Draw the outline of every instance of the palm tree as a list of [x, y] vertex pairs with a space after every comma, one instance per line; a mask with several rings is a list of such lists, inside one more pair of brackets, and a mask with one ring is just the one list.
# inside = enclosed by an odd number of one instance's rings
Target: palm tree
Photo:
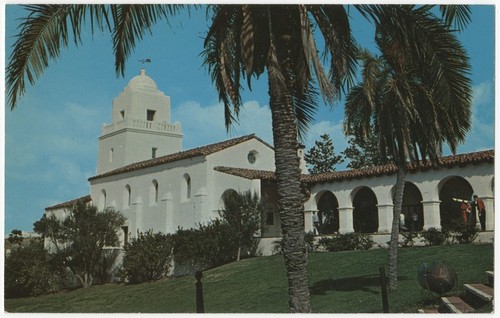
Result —
[[[340, 94], [342, 88], [353, 74], [354, 68], [354, 43], [350, 35], [348, 16], [343, 6], [307, 5], [221, 5], [212, 7], [212, 23], [205, 39], [205, 61], [218, 91], [220, 100], [224, 103], [227, 128], [237, 117], [241, 104], [240, 91], [241, 87], [240, 76], [246, 77], [248, 85], [251, 89], [251, 77], [258, 77], [266, 71], [268, 83], [272, 118], [278, 200], [281, 224], [283, 253], [287, 272], [289, 291], [289, 305], [292, 312], [311, 312], [307, 271], [306, 245], [304, 241], [304, 219], [303, 206], [304, 198], [301, 191], [299, 160], [298, 154], [299, 138], [312, 120], [316, 104], [316, 82], [325, 101], [332, 103]], [[326, 52], [330, 58], [330, 71], [326, 74], [319, 56], [313, 33], [313, 25], [317, 27], [326, 44]]]
[[[350, 35], [349, 18], [345, 8], [339, 5], [220, 5], [211, 7], [212, 24], [206, 36], [204, 56], [219, 94], [220, 100], [224, 102], [227, 127], [236, 120], [241, 105], [240, 90], [240, 76], [245, 77], [251, 89], [251, 78], [267, 73], [273, 125], [276, 171], [286, 267], [289, 284], [289, 301], [292, 312], [310, 312], [303, 224], [303, 196], [301, 191], [299, 161], [297, 154], [298, 138], [312, 121], [316, 106], [317, 86], [325, 102], [331, 103], [339, 97], [343, 87], [350, 83], [355, 67], [354, 60], [355, 44]], [[15, 108], [18, 97], [24, 95], [27, 78], [31, 85], [41, 76], [51, 60], [59, 56], [61, 46], [66, 47], [72, 38], [76, 45], [81, 43], [81, 28], [87, 24], [99, 30], [112, 31], [113, 47], [116, 60], [115, 68], [118, 75], [123, 75], [126, 60], [137, 41], [158, 21], [176, 13], [181, 6], [167, 5], [31, 5], [25, 6], [29, 13], [22, 23], [7, 70], [7, 91], [10, 108]], [[325, 73], [314, 38], [314, 33], [321, 34], [324, 40], [330, 71]], [[448, 24], [457, 15], [462, 22], [464, 14], [459, 6], [440, 7]], [[378, 10], [379, 6], [354, 6], [369, 19], [376, 20], [384, 10]], [[399, 19], [388, 25], [382, 20], [377, 25], [381, 27], [399, 27]], [[428, 12], [431, 6], [424, 6]], [[320, 32], [313, 32], [313, 26]]]
[[[358, 55], [363, 65], [361, 84], [355, 86], [349, 94], [346, 101], [344, 124], [346, 133], [366, 137], [372, 126], [379, 140], [379, 148], [384, 157], [389, 154], [398, 169], [395, 188], [393, 218], [391, 233], [389, 264], [389, 287], [394, 290], [397, 286], [397, 254], [399, 227], [399, 217], [402, 207], [403, 195], [408, 162], [423, 159], [438, 164], [443, 142], [447, 143], [454, 154], [458, 144], [463, 142], [470, 127], [471, 105], [471, 83], [468, 75], [470, 68], [467, 55], [448, 25], [431, 14], [426, 7], [401, 7], [395, 12], [396, 7], [375, 6], [370, 8], [370, 14], [375, 14], [374, 20], [377, 28], [376, 41], [381, 56], [374, 56], [365, 50]], [[409, 36], [415, 43], [408, 41]]]

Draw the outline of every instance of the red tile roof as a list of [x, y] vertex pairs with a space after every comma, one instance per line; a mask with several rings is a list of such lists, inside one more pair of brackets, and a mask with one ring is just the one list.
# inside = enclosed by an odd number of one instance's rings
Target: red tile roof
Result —
[[273, 147], [261, 139], [255, 136], [254, 134], [244, 136], [196, 148], [168, 155], [131, 164], [87, 179], [90, 181], [105, 177], [112, 176], [124, 173], [138, 170], [156, 166], [181, 160], [188, 159], [200, 156], [206, 156], [220, 151], [241, 143], [253, 139], [258, 140], [272, 149]]
[[[396, 173], [397, 169], [396, 165], [392, 164], [385, 165], [353, 170], [339, 171], [324, 173], [313, 175], [301, 175], [301, 181], [305, 183], [315, 183], [340, 181], [384, 175], [390, 175]], [[445, 167], [450, 168], [456, 166], [462, 167], [471, 164], [477, 164], [485, 162], [490, 163], [494, 163], [494, 150], [488, 150], [479, 152], [443, 157], [439, 160], [439, 166], [435, 167], [429, 162], [412, 162], [407, 165], [408, 171], [411, 173], [419, 171], [424, 171], [432, 169], [439, 169]], [[249, 179], [274, 180], [274, 172], [268, 171], [256, 170], [217, 166], [214, 170], [225, 173]]]
[[61, 203], [45, 208], [46, 211], [60, 209], [67, 208], [71, 208], [77, 201], [82, 200], [87, 203], [91, 201], [91, 196], [89, 195], [87, 195], [82, 197], [65, 202]]

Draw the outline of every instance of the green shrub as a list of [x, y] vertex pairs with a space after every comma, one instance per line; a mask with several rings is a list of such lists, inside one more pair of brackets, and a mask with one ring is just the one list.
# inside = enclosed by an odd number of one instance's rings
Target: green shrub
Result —
[[413, 247], [415, 242], [414, 241], [415, 238], [418, 238], [419, 235], [418, 232], [410, 231], [408, 232], [400, 232], [400, 233], [403, 238], [403, 242], [400, 242], [401, 247]]
[[444, 229], [439, 230], [435, 228], [430, 228], [430, 229], [422, 231], [421, 233], [421, 237], [423, 238], [425, 245], [434, 246], [442, 245], [448, 243], [452, 237], [449, 231], [443, 228]]
[[59, 274], [61, 270], [51, 260], [50, 256], [43, 247], [43, 241], [40, 239], [33, 239], [29, 245], [12, 250], [10, 254], [5, 257], [5, 275], [4, 288], [6, 298], [34, 296], [55, 292], [59, 290], [61, 283]]
[[367, 250], [374, 246], [374, 242], [369, 234], [352, 232], [353, 233], [340, 234], [336, 234], [332, 237], [325, 237], [320, 239], [318, 243], [319, 245], [324, 247], [327, 251], [332, 252], [354, 250]]
[[185, 265], [191, 267], [195, 270], [202, 270], [228, 263], [235, 260], [237, 255], [238, 246], [237, 242], [229, 239], [231, 230], [228, 224], [217, 219], [207, 225], [200, 224], [197, 229], [180, 229], [173, 235], [174, 249], [174, 255], [175, 263]]
[[273, 248], [271, 253], [273, 254], [271, 255], [282, 255], [283, 253], [282, 240], [276, 240], [274, 241], [273, 242]]
[[478, 235], [479, 229], [475, 224], [463, 224], [455, 228], [454, 239], [460, 244], [469, 244], [473, 242]]
[[123, 263], [122, 275], [131, 283], [140, 283], [150, 281], [159, 280], [167, 275], [171, 264], [172, 256], [173, 241], [170, 235], [148, 232], [146, 233], [139, 233], [137, 238], [131, 240], [124, 248], [125, 252]]
[[304, 240], [308, 249], [309, 252], [313, 252], [317, 250], [317, 246], [315, 242], [315, 236], [313, 232], [312, 231], [308, 231], [310, 232], [305, 233]]

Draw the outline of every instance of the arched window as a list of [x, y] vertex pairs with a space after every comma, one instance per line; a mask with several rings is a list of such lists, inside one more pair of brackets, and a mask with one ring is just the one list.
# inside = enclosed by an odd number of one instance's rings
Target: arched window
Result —
[[103, 211], [106, 207], [106, 191], [103, 189], [100, 194], [99, 199], [98, 209], [101, 211]]
[[156, 204], [158, 201], [158, 188], [159, 186], [157, 180], [153, 180], [150, 187], [150, 204]]
[[187, 201], [190, 200], [191, 196], [191, 179], [189, 175], [190, 174], [184, 174], [182, 182], [181, 191], [181, 197], [183, 201]]
[[124, 197], [123, 206], [125, 207], [129, 207], [131, 204], [131, 189], [130, 185], [127, 184], [125, 187], [124, 192]]

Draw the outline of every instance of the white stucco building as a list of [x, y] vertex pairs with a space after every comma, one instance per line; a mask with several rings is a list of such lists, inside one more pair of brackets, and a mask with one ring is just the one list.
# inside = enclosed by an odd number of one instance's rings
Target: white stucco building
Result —
[[[263, 238], [262, 253], [270, 252], [271, 242], [280, 236], [279, 214], [272, 208], [276, 200], [273, 147], [254, 135], [248, 135], [193, 149], [183, 150], [181, 124], [170, 122], [170, 98], [160, 91], [154, 81], [143, 71], [133, 78], [112, 103], [112, 123], [104, 125], [100, 136], [96, 175], [90, 178], [90, 195], [81, 198], [95, 205], [100, 209], [113, 208], [123, 214], [127, 220], [122, 232], [122, 241], [125, 242], [139, 231], [174, 233], [178, 227], [191, 228], [217, 217], [224, 195], [229, 191], [252, 191], [258, 193], [268, 209], [261, 234]], [[312, 231], [312, 213], [317, 212], [321, 218], [323, 234], [344, 233], [355, 231], [381, 235], [380, 242], [386, 242], [392, 220], [393, 195], [396, 178], [396, 167], [389, 165], [357, 170], [308, 175], [302, 160], [303, 175], [302, 181], [309, 194], [305, 207], [305, 231]], [[459, 216], [458, 205], [452, 198], [471, 200], [473, 193], [481, 197], [486, 205], [486, 231], [492, 231], [494, 227], [494, 150], [485, 151], [442, 158], [440, 167], [436, 168], [426, 164], [410, 165], [405, 188], [403, 207], [408, 224], [415, 230], [446, 227]], [[46, 208], [46, 213], [62, 216], [75, 200]], [[298, 149], [299, 156], [304, 150]]]

